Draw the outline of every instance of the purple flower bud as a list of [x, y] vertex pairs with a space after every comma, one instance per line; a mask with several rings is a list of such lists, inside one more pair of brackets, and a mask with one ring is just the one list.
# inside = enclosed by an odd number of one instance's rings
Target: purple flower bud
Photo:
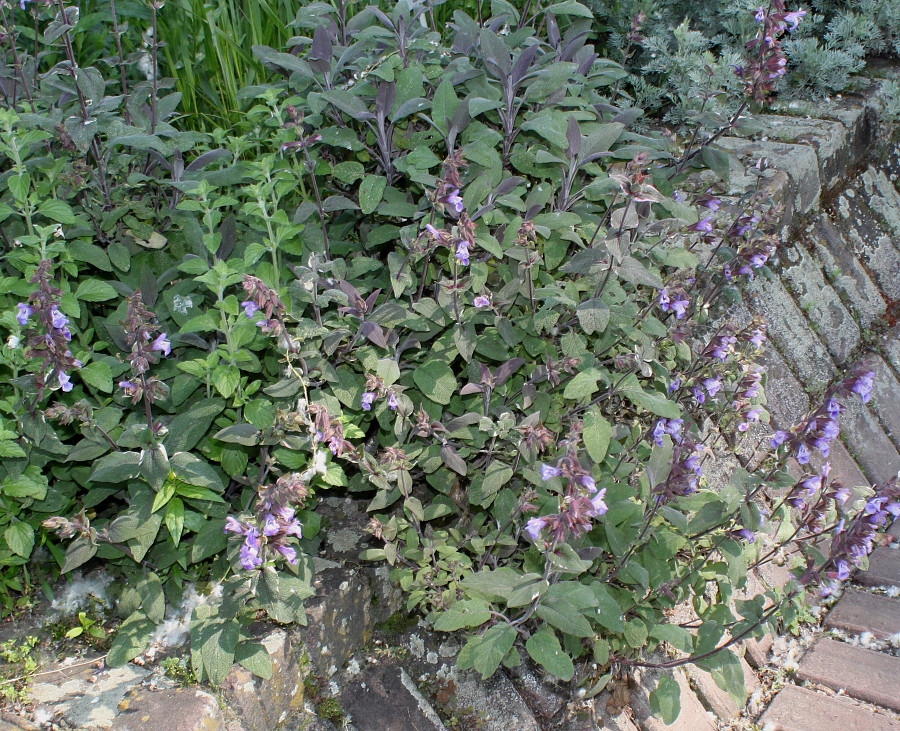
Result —
[[378, 395], [374, 392], [364, 392], [361, 397], [361, 408], [366, 411], [370, 411], [372, 406]]
[[562, 474], [562, 470], [557, 467], [552, 466], [541, 463], [541, 479], [545, 481], [549, 480], [553, 478], [558, 477]]
[[291, 565], [295, 565], [298, 562], [296, 550], [292, 547], [278, 544], [274, 547]]
[[732, 532], [735, 536], [748, 542], [749, 543], [754, 543], [756, 537], [754, 532], [746, 528], [742, 528]]
[[390, 410], [395, 410], [399, 407], [399, 403], [395, 394], [392, 392], [388, 394], [387, 404]]
[[597, 490], [595, 480], [589, 475], [583, 475], [578, 478], [579, 484], [590, 492], [594, 492]]
[[241, 306], [244, 310], [246, 317], [252, 319], [254, 315], [261, 308], [253, 301], [250, 300], [241, 302]]
[[33, 308], [28, 305], [20, 302], [17, 306], [17, 310], [16, 320], [21, 326], [25, 326], [27, 324], [30, 317], [34, 312]]
[[151, 344], [151, 350], [162, 352], [164, 356], [168, 356], [171, 352], [171, 344], [167, 338], [166, 333], [160, 333], [153, 341]]
[[490, 295], [480, 295], [475, 297], [473, 301], [473, 305], [478, 309], [484, 309], [492, 307], [492, 303]]

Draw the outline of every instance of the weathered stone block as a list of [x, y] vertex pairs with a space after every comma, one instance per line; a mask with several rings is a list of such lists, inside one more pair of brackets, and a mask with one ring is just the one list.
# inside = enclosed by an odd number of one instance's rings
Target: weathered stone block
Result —
[[865, 475], [873, 482], [884, 482], [895, 476], [900, 468], [900, 456], [876, 419], [865, 405], [857, 397], [846, 400], [846, 409], [841, 418], [842, 436], [854, 454]]
[[780, 281], [758, 277], [746, 287], [750, 310], [765, 317], [769, 324], [768, 335], [775, 342], [787, 362], [791, 364], [800, 380], [809, 390], [823, 389], [831, 380], [836, 370], [826, 348], [807, 324], [801, 311]]
[[887, 309], [887, 302], [863, 267], [853, 254], [850, 247], [827, 214], [822, 214], [818, 218], [813, 229], [810, 233], [816, 259], [819, 263], [828, 279], [848, 304], [861, 327], [867, 328], [882, 317]]
[[[784, 225], [789, 225], [792, 220], [818, 205], [822, 186], [819, 173], [819, 163], [815, 151], [811, 146], [776, 142], [756, 142], [730, 137], [719, 139], [720, 146], [732, 152], [748, 165], [753, 165], [759, 158], [766, 157], [770, 166], [787, 173], [791, 181], [792, 185], [788, 199], [789, 209], [785, 213], [787, 219]], [[730, 183], [743, 190], [749, 189], [756, 180], [745, 174], [737, 174]]]
[[826, 280], [821, 267], [799, 244], [782, 249], [781, 259], [783, 264], [779, 272], [796, 299], [797, 303], [838, 363], [844, 363], [859, 345], [861, 336], [859, 327], [842, 303], [838, 295]]
[[272, 731], [279, 728], [291, 714], [302, 710], [304, 699], [304, 679], [310, 671], [309, 662], [305, 647], [287, 632], [279, 628], [263, 634], [259, 640], [266, 650], [272, 662], [272, 676], [268, 679], [259, 678], [238, 664], [233, 665], [222, 687], [223, 694], [230, 707], [239, 715], [246, 731]]
[[390, 662], [384, 662], [365, 668], [344, 691], [340, 697], [340, 704], [357, 731], [447, 731], [435, 711], [419, 691], [412, 680], [402, 668]]
[[835, 206], [835, 222], [842, 233], [852, 252], [866, 267], [882, 293], [889, 300], [900, 299], [900, 253], [892, 241], [889, 233], [883, 229], [881, 222], [865, 201], [866, 193], [861, 183], [857, 181], [845, 189], [844, 193], [837, 198]]
[[871, 360], [875, 368], [875, 379], [872, 398], [869, 405], [871, 409], [878, 417], [886, 433], [896, 447], [900, 449], [900, 383], [886, 362], [877, 355], [872, 355]]
[[802, 118], [764, 114], [753, 116], [753, 122], [764, 127], [765, 141], [776, 141], [813, 146], [819, 165], [819, 174], [823, 190], [827, 190], [834, 186], [842, 177], [850, 163], [852, 152], [847, 129], [841, 122], [808, 117]]
[[852, 588], [848, 588], [828, 615], [825, 622], [825, 627], [840, 629], [853, 634], [870, 632], [877, 638], [883, 640], [900, 633], [900, 599], [889, 597]]
[[128, 692], [120, 704], [113, 728], [117, 731], [226, 731], [226, 726], [216, 698], [210, 694], [196, 689], [174, 688], [152, 691], [141, 688], [135, 688]]

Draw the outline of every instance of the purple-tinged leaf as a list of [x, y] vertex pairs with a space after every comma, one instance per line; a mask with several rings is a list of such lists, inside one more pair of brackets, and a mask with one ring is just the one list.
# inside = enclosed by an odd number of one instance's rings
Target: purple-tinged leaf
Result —
[[385, 337], [384, 332], [380, 326], [370, 321], [364, 321], [360, 327], [360, 332], [371, 342], [377, 346], [383, 348], [387, 348], [388, 346]]

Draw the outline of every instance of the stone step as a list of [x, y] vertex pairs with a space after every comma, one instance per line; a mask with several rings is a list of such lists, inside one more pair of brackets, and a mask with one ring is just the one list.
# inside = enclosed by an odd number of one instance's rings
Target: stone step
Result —
[[852, 697], [900, 712], [900, 696], [897, 692], [898, 679], [900, 679], [900, 658], [854, 646], [827, 638], [820, 638], [803, 657], [797, 674], [798, 678], [830, 688], [837, 691], [843, 690]]
[[889, 300], [900, 299], [900, 253], [892, 241], [890, 233], [885, 231], [879, 218], [871, 209], [865, 201], [867, 194], [861, 181], [855, 180], [835, 201], [835, 214], [833, 218], [853, 254], [865, 265], [884, 296]]
[[893, 598], [852, 588], [848, 588], [825, 619], [825, 627], [838, 629], [855, 634], [870, 632], [878, 639], [883, 640], [900, 632], [900, 599]]
[[779, 274], [814, 330], [820, 337], [837, 363], [845, 363], [861, 343], [860, 328], [826, 279], [821, 266], [800, 244], [782, 249], [780, 257], [782, 264]]
[[896, 476], [900, 466], [900, 455], [882, 428], [878, 420], [860, 399], [854, 397], [846, 400], [846, 409], [841, 416], [842, 435], [866, 476], [873, 482], [884, 483]]
[[867, 202], [869, 206], [882, 220], [888, 228], [888, 233], [893, 234], [894, 240], [900, 239], [900, 194], [882, 170], [872, 167], [868, 167], [861, 176], [861, 181], [867, 194]]
[[339, 698], [340, 707], [344, 714], [344, 720], [352, 724], [356, 731], [446, 731], [446, 727], [405, 670], [391, 661], [387, 660], [378, 664], [368, 666], [355, 677], [352, 683], [345, 686]]
[[857, 573], [855, 579], [861, 584], [868, 586], [900, 586], [900, 549], [892, 548], [888, 546], [882, 546], [875, 549], [869, 557], [869, 565], [867, 570]]
[[853, 254], [848, 243], [844, 239], [828, 215], [823, 213], [819, 216], [811, 230], [807, 232], [808, 239], [813, 247], [813, 255], [821, 267], [826, 277], [848, 305], [861, 327], [868, 328], [881, 319], [887, 310], [887, 302], [863, 267]]
[[750, 310], [756, 314], [762, 315], [768, 322], [768, 334], [788, 363], [792, 366], [801, 382], [811, 391], [821, 390], [831, 382], [836, 372], [828, 351], [808, 324], [802, 312], [779, 279], [765, 279], [758, 275], [745, 289]]
[[897, 324], [886, 333], [883, 338], [881, 343], [883, 352], [887, 360], [899, 375], [900, 373], [900, 324]]
[[900, 731], [900, 723], [885, 715], [857, 705], [848, 698], [830, 696], [804, 688], [791, 685], [782, 688], [760, 720], [765, 730], [778, 731]]
[[878, 417], [886, 433], [896, 447], [900, 448], [900, 382], [886, 362], [880, 356], [874, 355], [870, 357], [874, 366], [875, 374], [873, 397], [869, 405], [872, 410]]

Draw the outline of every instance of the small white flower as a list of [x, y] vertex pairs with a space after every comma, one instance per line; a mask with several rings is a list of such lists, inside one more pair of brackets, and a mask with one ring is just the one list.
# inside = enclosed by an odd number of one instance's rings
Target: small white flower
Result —
[[21, 340], [18, 336], [12, 335], [7, 339], [7, 347], [11, 349], [16, 349], [21, 345]]

